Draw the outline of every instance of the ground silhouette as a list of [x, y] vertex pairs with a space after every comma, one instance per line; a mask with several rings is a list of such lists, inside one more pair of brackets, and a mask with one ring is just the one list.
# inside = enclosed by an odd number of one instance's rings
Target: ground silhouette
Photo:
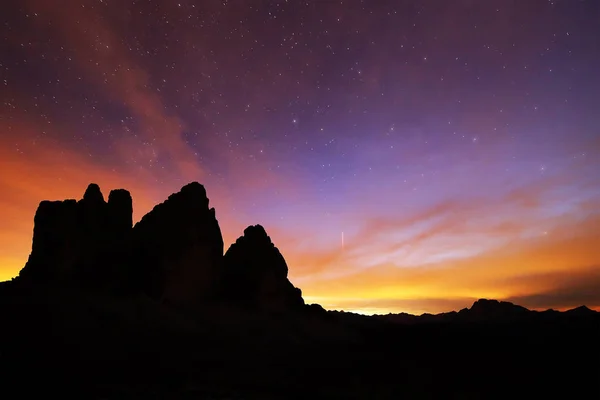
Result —
[[98, 185], [90, 184], [81, 200], [42, 201], [35, 214], [32, 253], [17, 278], [0, 284], [0, 392], [3, 398], [29, 398], [36, 395], [90, 398], [353, 398], [475, 398], [600, 396], [600, 344], [600, 316], [584, 306], [566, 312], [534, 311], [510, 303], [483, 299], [460, 311], [434, 315], [393, 314], [370, 316], [327, 310], [318, 305], [306, 305], [299, 290], [288, 280], [288, 265], [262, 225], [250, 225], [226, 252], [216, 215], [201, 184], [193, 181], [132, 225], [132, 196], [124, 189], [111, 191], [106, 202]]

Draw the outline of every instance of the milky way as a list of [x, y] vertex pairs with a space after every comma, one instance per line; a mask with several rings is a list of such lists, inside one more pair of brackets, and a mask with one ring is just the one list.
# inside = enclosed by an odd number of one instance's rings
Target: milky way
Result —
[[136, 219], [190, 180], [205, 184], [228, 245], [250, 224], [262, 223], [287, 259], [293, 283], [303, 288], [305, 296], [326, 306], [369, 312], [406, 311], [442, 311], [467, 305], [478, 296], [509, 299], [534, 308], [600, 305], [600, 78], [600, 1], [489, 0], [423, 1], [256, 1], [10, 0], [0, 8], [0, 274], [5, 280], [16, 275], [28, 257], [35, 208], [41, 199], [79, 198], [90, 181], [98, 182], [105, 192], [119, 186], [132, 190]]

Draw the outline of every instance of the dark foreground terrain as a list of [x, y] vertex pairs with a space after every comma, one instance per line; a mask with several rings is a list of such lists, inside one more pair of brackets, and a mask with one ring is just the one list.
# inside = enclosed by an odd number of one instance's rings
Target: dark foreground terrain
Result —
[[56, 293], [41, 292], [1, 296], [1, 372], [3, 398], [29, 398], [34, 395], [88, 398], [176, 398], [205, 399], [337, 398], [360, 399], [387, 398], [510, 398], [540, 397], [600, 398], [599, 320], [597, 314], [565, 315], [516, 321], [435, 322], [407, 325], [336, 313], [289, 316], [253, 315], [226, 310], [200, 312], [194, 319], [142, 298], [117, 299], [59, 289]]
[[90, 185], [81, 200], [43, 201], [36, 212], [31, 256], [17, 278], [0, 284], [0, 398], [155, 399], [377, 399], [600, 398], [600, 314], [583, 307], [566, 312], [534, 312], [510, 303], [482, 299], [462, 311], [437, 315], [410, 316], [405, 314], [367, 317], [349, 313], [326, 311], [317, 305], [305, 305], [301, 291], [287, 279], [288, 265], [261, 225], [250, 226], [226, 252], [214, 208], [209, 208], [204, 186], [194, 182], [182, 188], [133, 225], [131, 195], [123, 189], [110, 192], [107, 203], [97, 185]]

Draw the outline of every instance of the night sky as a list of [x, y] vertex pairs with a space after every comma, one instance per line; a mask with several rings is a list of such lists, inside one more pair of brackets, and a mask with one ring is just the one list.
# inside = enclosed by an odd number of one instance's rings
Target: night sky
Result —
[[97, 182], [107, 196], [110, 189], [124, 187], [133, 192], [135, 220], [191, 180], [203, 183], [219, 220], [227, 248], [249, 224], [262, 223], [288, 262], [291, 282], [302, 288], [306, 300], [331, 308], [365, 312], [438, 312], [461, 308], [481, 297], [507, 299], [534, 309], [600, 305], [600, 0], [442, 0], [436, 1], [224, 0], [7, 0], [0, 7], [0, 280], [16, 276], [30, 252], [34, 212], [41, 199], [80, 198], [89, 182]]

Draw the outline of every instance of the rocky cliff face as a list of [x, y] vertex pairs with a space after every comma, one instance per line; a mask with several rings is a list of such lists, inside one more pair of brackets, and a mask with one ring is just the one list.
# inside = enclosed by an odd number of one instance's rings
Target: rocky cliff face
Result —
[[224, 257], [223, 293], [226, 299], [236, 305], [262, 311], [279, 312], [298, 310], [302, 309], [304, 305], [300, 289], [296, 288], [287, 278], [288, 268], [284, 258], [272, 242], [263, 227], [256, 224], [245, 229], [244, 234], [229, 248]]
[[174, 194], [143, 217], [141, 221], [134, 226], [133, 233], [132, 260], [134, 271], [133, 278], [144, 292], [154, 298], [161, 299], [168, 303], [185, 306], [213, 298], [216, 290], [222, 268], [223, 248], [224, 244], [214, 208], [210, 208], [205, 189], [201, 184], [194, 182], [183, 187], [180, 192]]
[[97, 284], [102, 283], [115, 277], [115, 268], [122, 263], [126, 249], [126, 241], [132, 227], [132, 201], [129, 192], [122, 190], [112, 191], [107, 204], [97, 184], [90, 184], [81, 200], [49, 201], [41, 201], [35, 216], [32, 250], [27, 263], [18, 276], [22, 282], [42, 282], [60, 279], [75, 279], [83, 283]]

